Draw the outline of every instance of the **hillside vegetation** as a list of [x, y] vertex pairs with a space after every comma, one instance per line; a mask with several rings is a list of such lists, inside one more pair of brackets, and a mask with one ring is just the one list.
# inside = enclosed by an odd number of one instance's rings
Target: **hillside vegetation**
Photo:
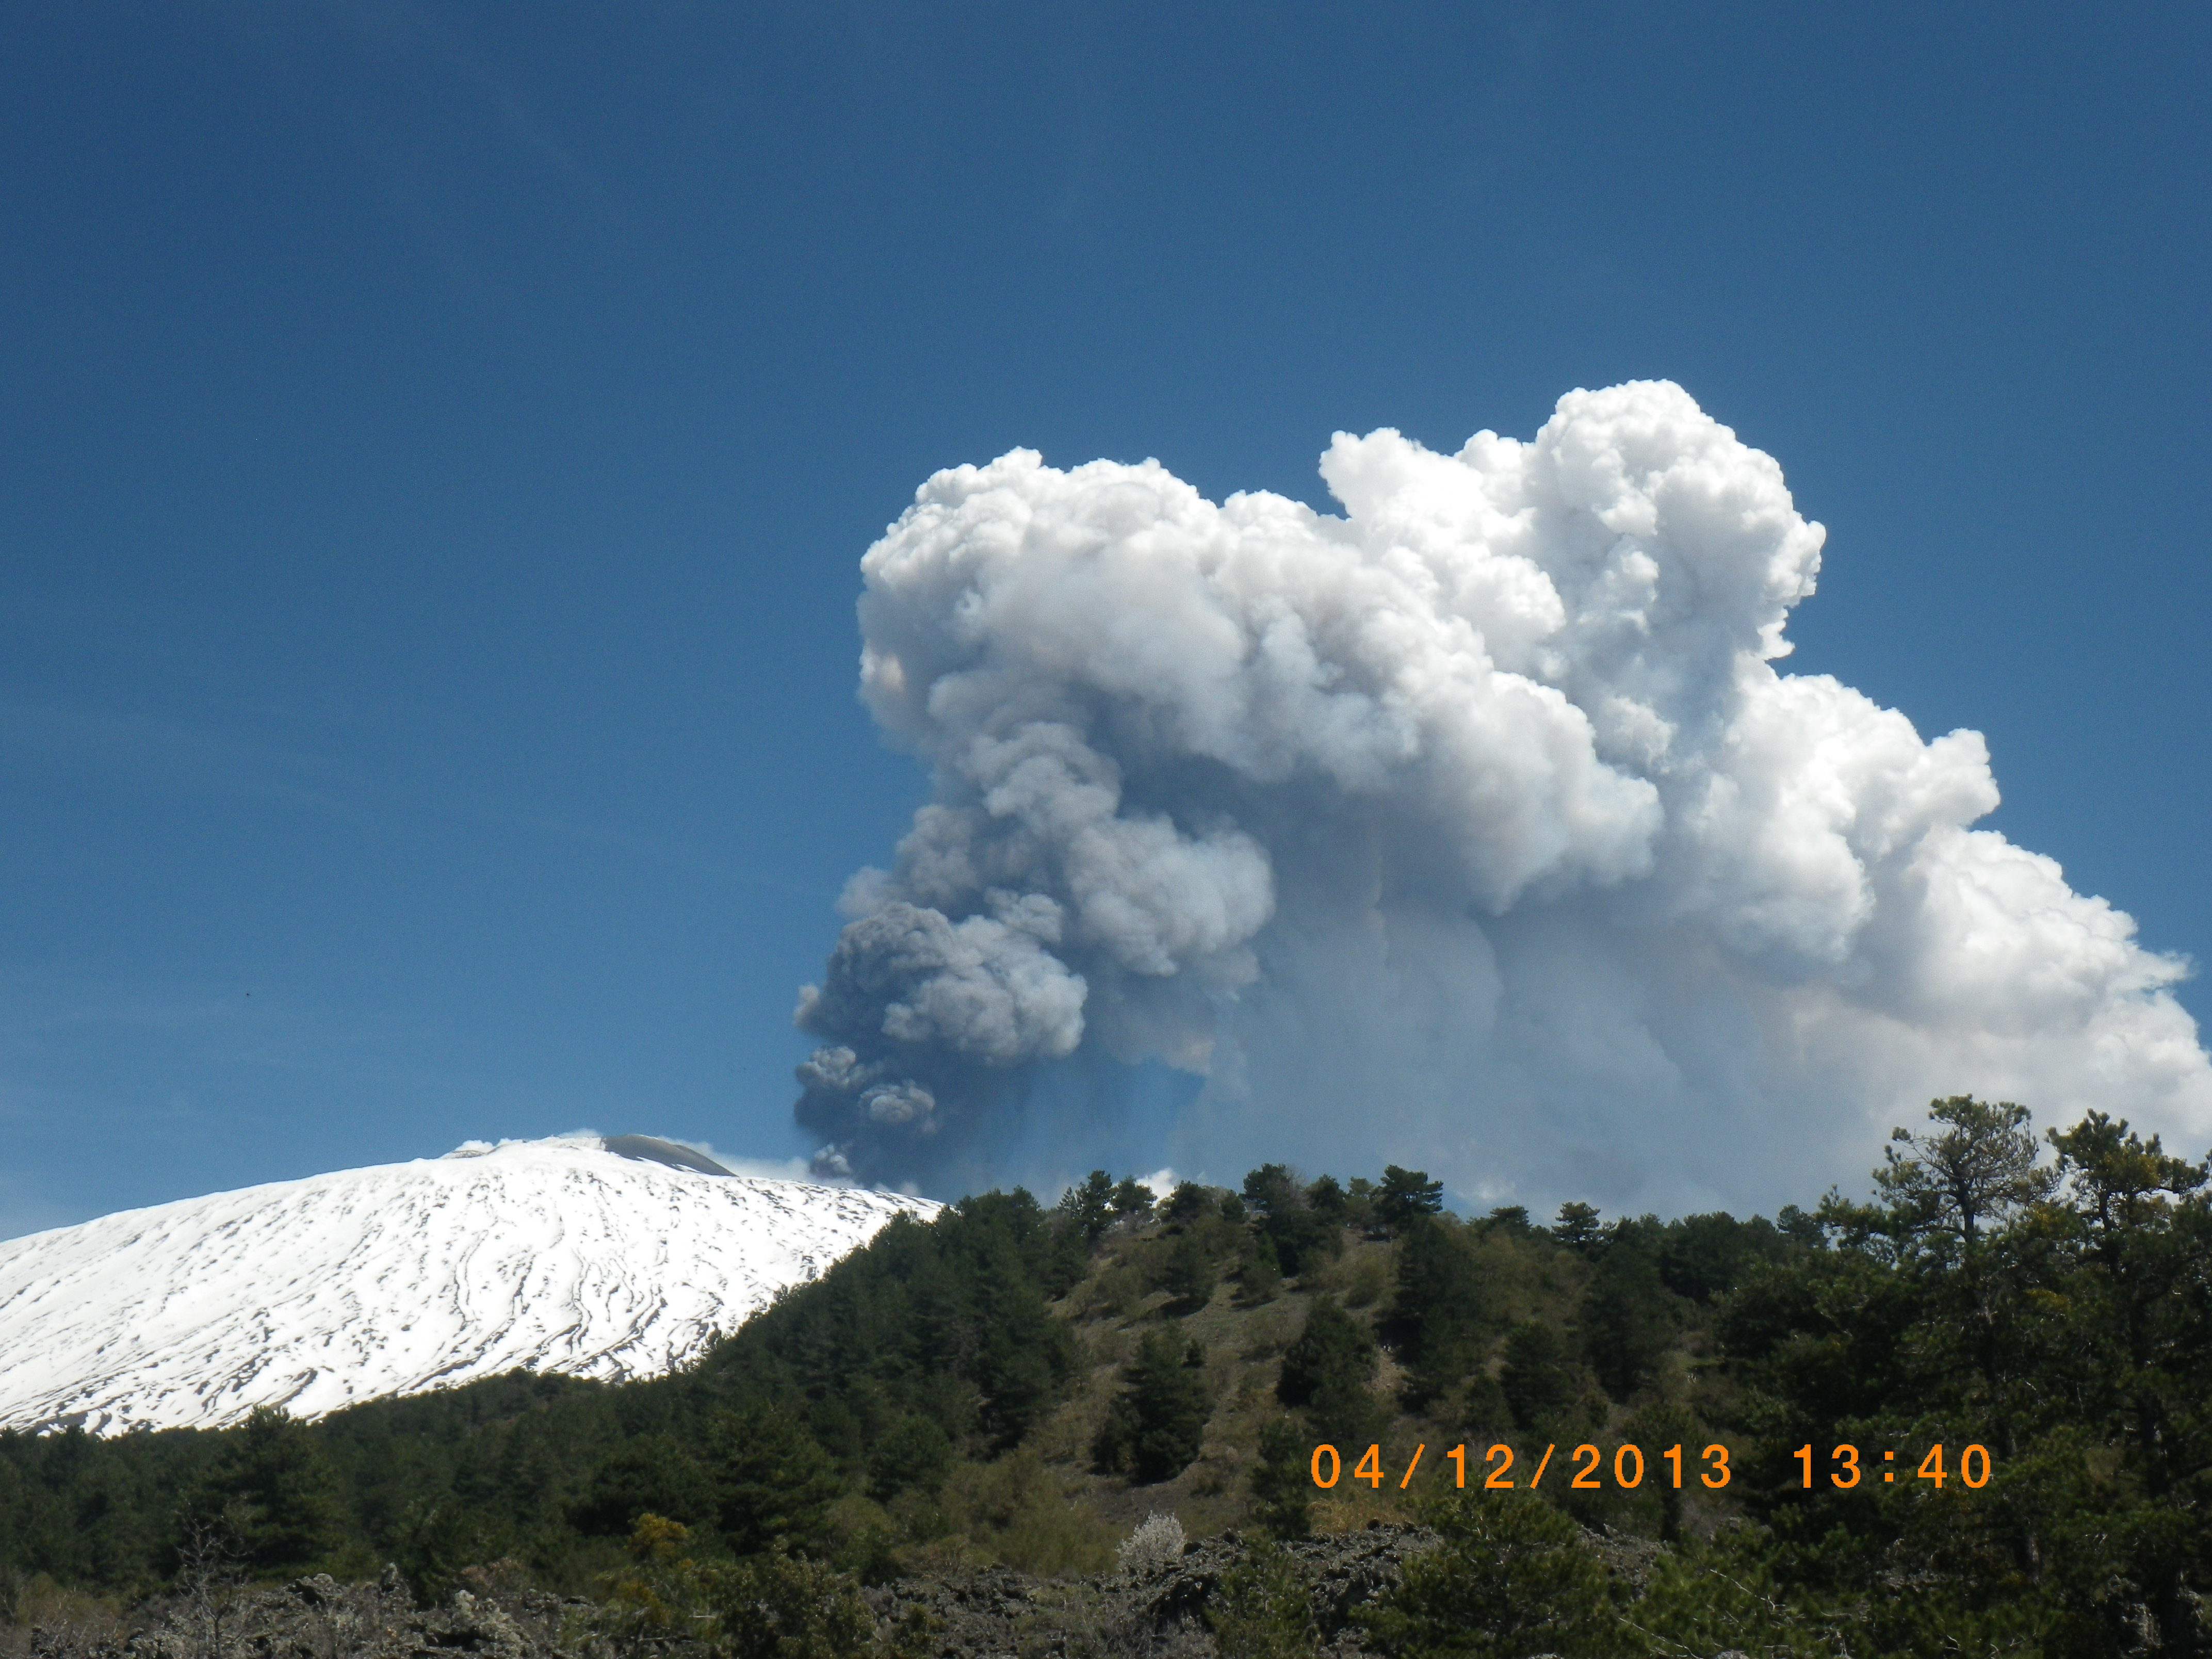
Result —
[[[302, 1424], [268, 1413], [226, 1432], [0, 1437], [0, 1613], [70, 1591], [127, 1598], [170, 1583], [216, 1553], [248, 1575], [368, 1577], [392, 1560], [425, 1601], [490, 1573], [646, 1608], [686, 1571], [824, 1575], [823, 1585], [945, 1577], [996, 1563], [1045, 1577], [1099, 1571], [1149, 1514], [1171, 1515], [1193, 1538], [1237, 1528], [1288, 1540], [1419, 1518], [1442, 1540], [1363, 1620], [1375, 1650], [1390, 1653], [2201, 1653], [2212, 1473], [2212, 1221], [2205, 1172], [2095, 1115], [2039, 1148], [2022, 1110], [1956, 1098], [1894, 1141], [1867, 1204], [1837, 1197], [1768, 1219], [1610, 1218], [1574, 1203], [1542, 1225], [1514, 1208], [1457, 1218], [1419, 1170], [1342, 1182], [1265, 1165], [1232, 1191], [1184, 1186], [1166, 1200], [1099, 1173], [1048, 1209], [1022, 1191], [970, 1197], [926, 1225], [905, 1218], [673, 1377], [613, 1387], [523, 1373]], [[1302, 1613], [1289, 1623], [1253, 1651], [1299, 1651]], [[1263, 1550], [1246, 1599], [1268, 1603]]]

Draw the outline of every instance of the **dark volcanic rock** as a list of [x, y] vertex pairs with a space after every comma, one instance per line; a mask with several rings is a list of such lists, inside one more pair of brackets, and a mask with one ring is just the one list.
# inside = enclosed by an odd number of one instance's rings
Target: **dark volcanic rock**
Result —
[[447, 1607], [417, 1609], [397, 1571], [390, 1570], [374, 1584], [341, 1585], [326, 1575], [299, 1579], [282, 1587], [226, 1596], [181, 1596], [141, 1609], [142, 1627], [129, 1634], [33, 1629], [26, 1645], [30, 1659], [581, 1659], [562, 1643], [564, 1626], [586, 1606], [531, 1590], [480, 1595], [464, 1590]]
[[[591, 1605], [525, 1589], [504, 1588], [477, 1569], [464, 1577], [480, 1583], [443, 1607], [416, 1608], [396, 1570], [374, 1583], [343, 1585], [323, 1575], [267, 1589], [175, 1598], [145, 1607], [118, 1629], [35, 1630], [0, 1644], [0, 1659], [613, 1659], [611, 1644], [587, 1633]], [[884, 1659], [1212, 1659], [1217, 1649], [1205, 1617], [1227, 1576], [1249, 1555], [1249, 1544], [1234, 1531], [1188, 1545], [1177, 1560], [1149, 1571], [1124, 1571], [1082, 1580], [1043, 1580], [1000, 1567], [896, 1582], [866, 1591]], [[1376, 1523], [1367, 1530], [1283, 1546], [1304, 1582], [1312, 1618], [1328, 1659], [1364, 1659], [1352, 1611], [1395, 1582], [1405, 1558], [1434, 1545], [1431, 1533]], [[663, 1659], [696, 1659], [696, 1644], [672, 1641], [648, 1644]]]
[[[1217, 1650], [1204, 1615], [1225, 1577], [1246, 1558], [1249, 1547], [1240, 1534], [1231, 1532], [1188, 1545], [1177, 1562], [1149, 1573], [1123, 1571], [1079, 1582], [1038, 1580], [1000, 1567], [945, 1578], [900, 1580], [868, 1592], [884, 1639], [899, 1641], [902, 1659], [1209, 1659]], [[1350, 1620], [1352, 1610], [1396, 1582], [1405, 1557], [1433, 1546], [1435, 1537], [1423, 1529], [1376, 1524], [1364, 1531], [1283, 1546], [1304, 1582], [1313, 1619], [1333, 1659], [1358, 1659], [1367, 1653]]]

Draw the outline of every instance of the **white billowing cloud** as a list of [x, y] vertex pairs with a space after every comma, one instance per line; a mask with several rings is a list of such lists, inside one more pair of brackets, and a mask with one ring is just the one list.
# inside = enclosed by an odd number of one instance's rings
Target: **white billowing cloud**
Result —
[[1780, 1201], [1860, 1173], [1889, 1125], [1955, 1091], [2019, 1098], [2051, 1122], [2098, 1105], [2194, 1148], [2212, 1136], [2212, 1067], [2170, 988], [2184, 964], [2142, 949], [2127, 915], [2068, 888], [2057, 866], [1972, 825], [1998, 803], [1984, 739], [1966, 730], [1924, 742], [1905, 718], [1827, 677], [1778, 674], [1790, 610], [1813, 592], [1825, 532], [1796, 514], [1779, 468], [1665, 382], [1570, 393], [1532, 442], [1483, 433], [1446, 456], [1389, 430], [1335, 439], [1321, 465], [1341, 518], [1263, 492], [1211, 503], [1154, 462], [1052, 469], [1027, 450], [937, 474], [864, 560], [862, 696], [886, 733], [927, 761], [937, 785], [889, 869], [857, 876], [823, 986], [803, 993], [799, 1019], [825, 1044], [802, 1073], [801, 1119], [865, 1176], [932, 1167], [997, 1174], [1035, 1069], [1091, 1048], [1124, 1061], [1158, 1058], [1206, 1079], [1166, 1152], [1185, 1168], [1287, 1158], [1354, 1173], [1392, 1160], [1431, 1169], [1468, 1197], [1579, 1194], [1638, 1206]]

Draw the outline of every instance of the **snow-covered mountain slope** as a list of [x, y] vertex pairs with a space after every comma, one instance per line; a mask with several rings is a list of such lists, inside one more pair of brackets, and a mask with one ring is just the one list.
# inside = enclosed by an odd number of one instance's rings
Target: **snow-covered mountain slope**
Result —
[[233, 1423], [264, 1404], [313, 1418], [368, 1398], [417, 1393], [523, 1366], [615, 1381], [674, 1369], [790, 1285], [814, 1277], [903, 1210], [927, 1217], [938, 1206], [881, 1193], [732, 1176], [690, 1151], [640, 1136], [466, 1146], [446, 1158], [330, 1174], [146, 1208], [0, 1243], [0, 1428], [46, 1429], [79, 1424], [92, 1432]]

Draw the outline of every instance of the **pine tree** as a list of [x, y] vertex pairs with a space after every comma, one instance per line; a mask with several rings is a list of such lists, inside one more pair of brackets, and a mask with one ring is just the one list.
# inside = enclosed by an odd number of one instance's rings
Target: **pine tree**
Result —
[[1425, 1171], [1407, 1170], [1393, 1164], [1387, 1166], [1374, 1200], [1375, 1216], [1393, 1234], [1402, 1231], [1418, 1218], [1440, 1213], [1443, 1208], [1443, 1183], [1429, 1180]]
[[798, 1419], [769, 1404], [726, 1416], [714, 1428], [710, 1441], [718, 1481], [719, 1517], [723, 1533], [736, 1553], [744, 1556], [780, 1546], [804, 1551], [820, 1546], [826, 1534], [825, 1510], [842, 1492], [844, 1485], [833, 1462]]
[[1271, 1163], [1249, 1172], [1243, 1183], [1243, 1208], [1257, 1218], [1257, 1227], [1272, 1243], [1282, 1273], [1293, 1276], [1305, 1273], [1340, 1254], [1343, 1245], [1341, 1215], [1348, 1211], [1350, 1200], [1337, 1204], [1338, 1193], [1334, 1181], [1315, 1183], [1323, 1202], [1316, 1208], [1288, 1166]]
[[1205, 1216], [1218, 1212], [1218, 1200], [1212, 1190], [1193, 1182], [1179, 1182], [1161, 1209], [1162, 1218], [1171, 1226], [1186, 1225]]
[[228, 1501], [223, 1509], [249, 1565], [263, 1572], [295, 1572], [313, 1569], [337, 1546], [345, 1528], [337, 1473], [312, 1430], [278, 1408], [257, 1408], [237, 1431], [228, 1456], [215, 1472], [214, 1486]]
[[1178, 1236], [1170, 1248], [1161, 1273], [1160, 1285], [1170, 1292], [1176, 1311], [1188, 1313], [1203, 1308], [1211, 1298], [1217, 1285], [1217, 1273], [1212, 1256], [1199, 1232], [1187, 1231]]
[[1324, 1174], [1308, 1187], [1305, 1195], [1307, 1207], [1331, 1224], [1340, 1226], [1346, 1224], [1351, 1218], [1351, 1200], [1345, 1189], [1333, 1176]]
[[1326, 1294], [1313, 1302], [1302, 1332], [1285, 1353], [1275, 1393], [1286, 1406], [1303, 1407], [1311, 1404], [1318, 1396], [1350, 1387], [1364, 1388], [1374, 1376], [1378, 1361], [1375, 1342], [1368, 1331]]
[[1369, 1388], [1379, 1360], [1373, 1336], [1328, 1296], [1316, 1297], [1301, 1334], [1284, 1355], [1276, 1395], [1284, 1404], [1304, 1407], [1313, 1442], [1360, 1448], [1378, 1439], [1387, 1414]]
[[1585, 1202], [1571, 1200], [1562, 1204], [1553, 1229], [1553, 1235], [1561, 1244], [1578, 1254], [1587, 1255], [1594, 1252], [1602, 1242], [1603, 1231], [1598, 1210]]
[[1929, 1120], [1942, 1127], [1941, 1133], [1895, 1129], [1875, 1180], [1899, 1221], [1954, 1237], [1960, 1248], [1971, 1250], [1987, 1225], [2048, 1195], [2059, 1177], [2057, 1170], [2037, 1164], [2039, 1149], [2027, 1109], [2010, 1103], [1989, 1104], [1960, 1095], [1930, 1103]]
[[1549, 1432], [1559, 1425], [1574, 1420], [1583, 1394], [1585, 1376], [1574, 1363], [1568, 1345], [1555, 1328], [1539, 1321], [1525, 1321], [1507, 1335], [1499, 1383], [1516, 1425], [1523, 1430]]
[[1667, 1292], [1656, 1265], [1638, 1240], [1623, 1231], [1600, 1257], [1582, 1298], [1578, 1319], [1584, 1351], [1603, 1389], [1615, 1400], [1625, 1401], [1650, 1378], [1662, 1357], [1673, 1345], [1676, 1333]]
[[1102, 1473], [1127, 1473], [1133, 1484], [1152, 1484], [1172, 1478], [1198, 1457], [1212, 1406], [1203, 1379], [1204, 1348], [1196, 1341], [1182, 1344], [1171, 1331], [1155, 1331], [1146, 1335], [1137, 1354], [1121, 1373], [1122, 1388], [1093, 1447], [1094, 1461]]
[[1135, 1220], [1140, 1222], [1151, 1215], [1155, 1206], [1152, 1190], [1133, 1177], [1122, 1179], [1114, 1188], [1110, 1200], [1111, 1212], [1116, 1221]]
[[1270, 1216], [1288, 1212], [1300, 1206], [1302, 1197], [1296, 1177], [1285, 1164], [1269, 1164], [1250, 1171], [1244, 1178], [1241, 1190], [1247, 1206], [1261, 1216]]
[[641, 1516], [649, 1513], [672, 1522], [690, 1526], [708, 1518], [714, 1510], [714, 1487], [707, 1472], [688, 1448], [669, 1435], [641, 1435], [624, 1442], [594, 1470], [584, 1498], [570, 1512], [574, 1523], [588, 1534], [618, 1537], [630, 1534]]
[[884, 1504], [902, 1492], [911, 1489], [933, 1492], [942, 1485], [953, 1461], [953, 1444], [941, 1426], [929, 1417], [911, 1413], [892, 1428], [878, 1444], [870, 1460], [869, 1496]]
[[1079, 1228], [1087, 1243], [1095, 1248], [1112, 1222], [1115, 1184], [1105, 1170], [1093, 1170], [1080, 1186], [1072, 1186], [1064, 1194], [1060, 1205], [1060, 1212]]
[[1445, 1393], [1470, 1371], [1486, 1351], [1499, 1322], [1468, 1230], [1446, 1218], [1422, 1215], [1407, 1228], [1397, 1252], [1394, 1295], [1384, 1329], [1411, 1373], [1411, 1397], [1423, 1402]]

